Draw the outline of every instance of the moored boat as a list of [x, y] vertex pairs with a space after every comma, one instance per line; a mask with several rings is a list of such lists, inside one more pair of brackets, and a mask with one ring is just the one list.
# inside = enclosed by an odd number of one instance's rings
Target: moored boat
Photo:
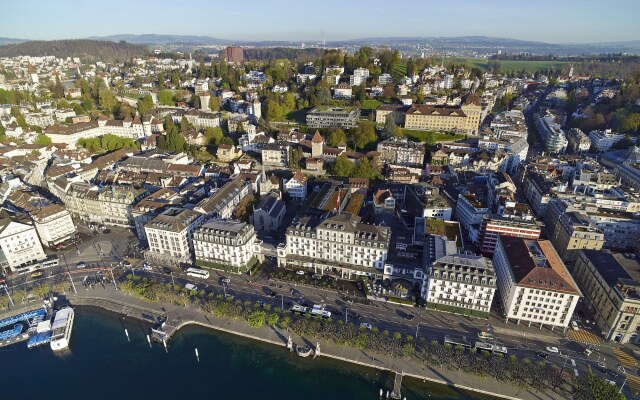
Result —
[[74, 313], [73, 309], [69, 307], [66, 307], [56, 312], [51, 329], [52, 332], [50, 342], [51, 349], [54, 351], [62, 350], [68, 348], [72, 331], [74, 319]]

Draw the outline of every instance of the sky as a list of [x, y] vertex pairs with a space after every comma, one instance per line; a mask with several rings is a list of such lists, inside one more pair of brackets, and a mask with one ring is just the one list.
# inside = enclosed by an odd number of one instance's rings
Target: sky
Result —
[[558, 43], [577, 43], [640, 40], [640, 27], [636, 22], [640, 13], [640, 0], [458, 0], [452, 1], [434, 0], [400, 1], [378, 0], [222, 0], [190, 0], [185, 2], [162, 0], [9, 0], [0, 6], [3, 16], [0, 26], [0, 37], [44, 40], [78, 38], [119, 34], [148, 34], [199, 35], [231, 40], [281, 40], [314, 42], [372, 37], [409, 36], [488, 36]]

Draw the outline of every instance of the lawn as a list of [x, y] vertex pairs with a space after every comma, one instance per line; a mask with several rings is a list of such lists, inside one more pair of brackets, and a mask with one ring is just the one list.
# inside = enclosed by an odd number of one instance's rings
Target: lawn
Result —
[[[548, 68], [556, 68], [564, 66], [567, 62], [554, 60], [540, 61], [501, 60], [497, 60], [506, 71], [520, 71], [524, 69], [526, 73], [533, 73], [540, 70]], [[447, 64], [450, 66], [454, 64], [467, 64], [473, 66], [478, 67], [484, 71], [488, 70], [488, 59], [472, 58], [452, 58], [447, 60]]]
[[401, 77], [406, 76], [406, 65], [402, 64], [397, 64], [399, 65], [395, 65], [392, 71], [391, 75], [394, 77]]
[[435, 142], [445, 142], [458, 140], [466, 138], [464, 134], [457, 134], [453, 135], [448, 133], [438, 132], [434, 132], [408, 129], [400, 128], [403, 134], [413, 141], [425, 142], [426, 138], [429, 133], [433, 133], [433, 138]]
[[383, 103], [375, 99], [366, 99], [362, 105], [362, 108], [365, 109], [375, 109]]

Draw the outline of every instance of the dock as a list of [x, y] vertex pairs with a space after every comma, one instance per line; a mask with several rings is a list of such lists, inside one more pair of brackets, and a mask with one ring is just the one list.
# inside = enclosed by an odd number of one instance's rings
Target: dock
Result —
[[[0, 330], [13, 325], [13, 329], [4, 330], [0, 332], [0, 347], [3, 347], [28, 340], [34, 332], [35, 326], [47, 316], [48, 312], [47, 308], [42, 307], [32, 310], [31, 310], [12, 316], [0, 320]], [[28, 328], [27, 332], [23, 332], [25, 327], [26, 325]]]
[[401, 399], [401, 388], [403, 376], [403, 372], [396, 372], [395, 375], [393, 392], [392, 390], [390, 397], [393, 399]]

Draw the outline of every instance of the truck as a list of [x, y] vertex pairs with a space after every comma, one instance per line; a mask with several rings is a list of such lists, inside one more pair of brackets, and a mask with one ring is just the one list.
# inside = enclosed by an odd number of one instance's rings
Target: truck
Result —
[[314, 315], [318, 315], [324, 318], [330, 318], [331, 316], [331, 312], [326, 310], [322, 307], [318, 305], [312, 305], [314, 306], [310, 309], [310, 313]]

